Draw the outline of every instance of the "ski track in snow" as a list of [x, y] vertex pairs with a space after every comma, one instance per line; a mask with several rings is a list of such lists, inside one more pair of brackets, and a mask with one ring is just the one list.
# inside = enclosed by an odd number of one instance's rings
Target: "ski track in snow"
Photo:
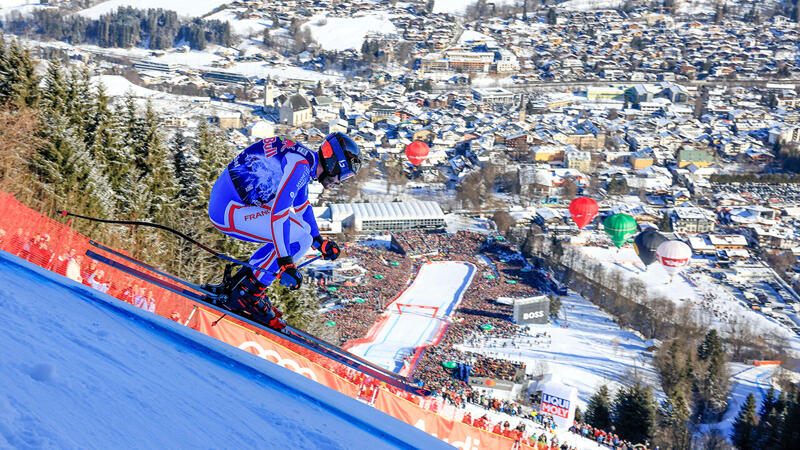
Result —
[[[393, 302], [386, 307], [385, 313], [389, 319], [375, 326], [380, 327], [372, 340], [354, 345], [349, 351], [389, 370], [398, 371], [403, 365], [403, 358], [422, 346], [429, 345], [446, 324], [443, 319], [451, 315], [471, 282], [475, 269], [470, 263], [449, 261], [424, 264], [411, 285]], [[436, 317], [419, 314], [397, 314], [397, 304], [432, 306], [438, 308]], [[371, 329], [368, 335], [373, 334]]]

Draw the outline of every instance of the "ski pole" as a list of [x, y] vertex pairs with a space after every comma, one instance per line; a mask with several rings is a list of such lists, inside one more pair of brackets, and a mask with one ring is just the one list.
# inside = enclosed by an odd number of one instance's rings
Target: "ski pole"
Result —
[[[164, 230], [176, 235], [202, 249], [210, 253], [214, 256], [224, 260], [238, 265], [245, 266], [253, 270], [262, 271], [266, 271], [266, 269], [260, 268], [247, 262], [236, 259], [228, 255], [218, 252], [207, 246], [174, 229], [160, 224], [148, 222], [103, 219], [81, 215], [69, 212], [65, 210], [60, 210], [56, 212], [63, 217], [70, 216], [96, 222], [115, 224], [138, 226], [145, 226]], [[323, 255], [319, 255], [297, 266], [298, 269], [320, 258]], [[277, 276], [277, 273], [272, 273], [273, 276]]]

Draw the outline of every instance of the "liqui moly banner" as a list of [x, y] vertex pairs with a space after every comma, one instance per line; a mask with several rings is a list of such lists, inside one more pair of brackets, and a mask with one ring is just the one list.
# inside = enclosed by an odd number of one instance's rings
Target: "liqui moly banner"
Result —
[[556, 396], [545, 393], [542, 393], [541, 411], [556, 417], [568, 418], [570, 410], [570, 401]]
[[555, 423], [560, 427], [567, 427], [571, 426], [573, 422], [577, 399], [577, 390], [558, 382], [551, 381], [544, 385], [542, 389], [540, 411], [553, 417]]

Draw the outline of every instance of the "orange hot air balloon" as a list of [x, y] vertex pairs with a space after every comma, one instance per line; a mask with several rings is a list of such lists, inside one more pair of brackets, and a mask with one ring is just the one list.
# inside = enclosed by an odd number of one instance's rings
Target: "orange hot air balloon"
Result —
[[425, 143], [421, 141], [415, 141], [405, 146], [405, 153], [409, 161], [415, 166], [419, 165], [426, 160], [429, 153], [429, 146]]
[[587, 197], [577, 197], [569, 204], [569, 211], [573, 220], [580, 230], [581, 229], [591, 222], [597, 215], [599, 211], [598, 203], [591, 198]]

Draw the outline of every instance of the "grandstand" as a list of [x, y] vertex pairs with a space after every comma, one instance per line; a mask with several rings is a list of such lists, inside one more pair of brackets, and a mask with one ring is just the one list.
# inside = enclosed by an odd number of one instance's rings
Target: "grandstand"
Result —
[[358, 232], [397, 232], [411, 230], [440, 230], [445, 228], [444, 214], [438, 203], [430, 201], [414, 202], [360, 203], [336, 204], [330, 205], [328, 213], [331, 221], [341, 223], [343, 228], [350, 228]]

